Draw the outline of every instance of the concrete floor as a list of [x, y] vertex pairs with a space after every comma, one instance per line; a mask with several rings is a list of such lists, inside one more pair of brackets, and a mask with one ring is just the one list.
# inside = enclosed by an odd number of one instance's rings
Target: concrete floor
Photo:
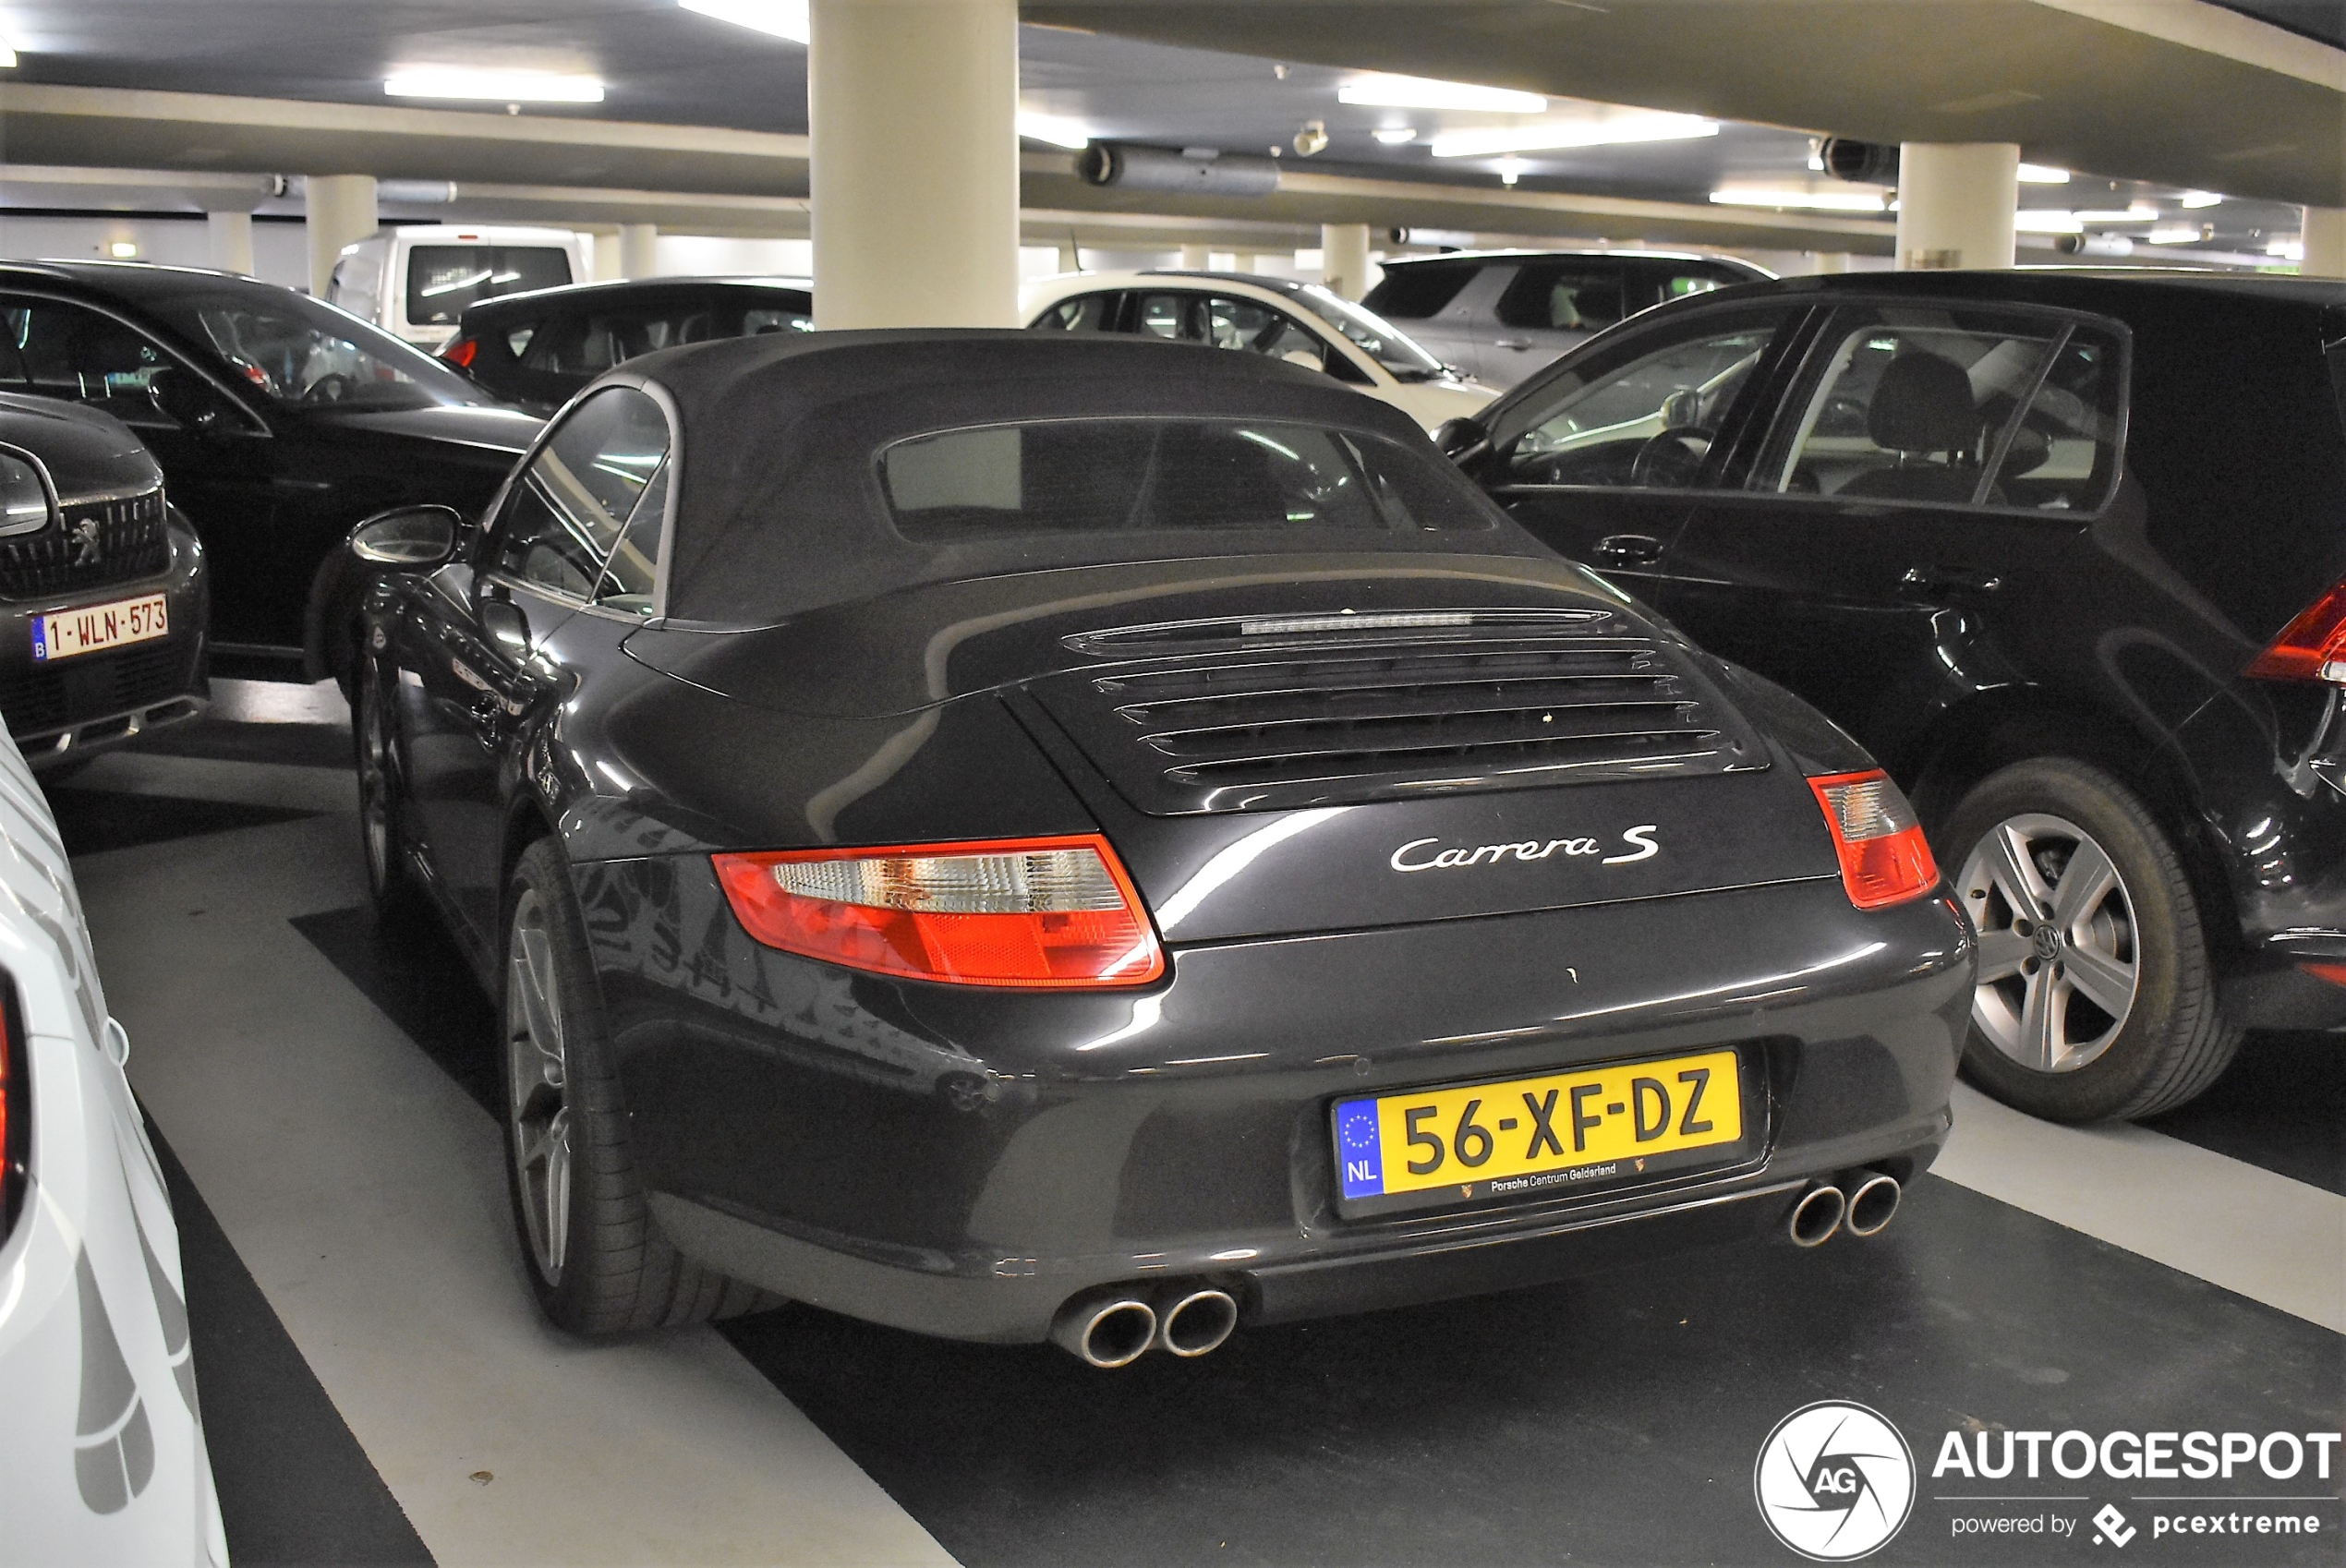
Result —
[[[366, 911], [343, 717], [330, 694], [224, 681], [218, 718], [96, 762], [53, 789], [96, 938], [110, 1004], [133, 1038], [132, 1078], [177, 1169], [200, 1379], [234, 1555], [260, 1562], [1201, 1564], [1793, 1562], [1762, 1526], [1751, 1497], [1754, 1455], [1781, 1417], [1815, 1399], [1854, 1399], [1889, 1417], [1922, 1462], [1913, 1515], [1876, 1562], [1990, 1563], [2066, 1561], [2092, 1547], [2104, 1503], [2126, 1513], [2160, 1562], [2339, 1563], [2340, 1472], [2202, 1482], [1932, 1478], [1945, 1433], [2009, 1430], [2337, 1432], [2346, 1409], [2346, 1042], [2261, 1036], [2209, 1098], [2147, 1128], [2056, 1129], [1962, 1092], [1954, 1141], [1889, 1232], [1871, 1241], [1688, 1256], [1541, 1290], [1245, 1334], [1208, 1359], [1095, 1374], [1052, 1348], [997, 1349], [929, 1341], [794, 1307], [724, 1325], [586, 1346], [537, 1319], [511, 1235], [488, 1054], [492, 1015], [453, 954], [428, 935], [386, 939]], [[2150, 1538], [2151, 1516], [2184, 1508], [2314, 1516], [2312, 1537]], [[1958, 1522], [2012, 1516], [2067, 1521], [2069, 1534], [1965, 1536]]]

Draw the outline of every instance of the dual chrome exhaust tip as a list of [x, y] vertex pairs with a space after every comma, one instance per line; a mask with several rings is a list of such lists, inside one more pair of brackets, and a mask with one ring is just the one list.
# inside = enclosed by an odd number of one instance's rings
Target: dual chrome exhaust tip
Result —
[[1811, 1187], [1794, 1206], [1787, 1226], [1790, 1240], [1802, 1248], [1817, 1248], [1845, 1229], [1853, 1236], [1872, 1236], [1886, 1228], [1897, 1212], [1904, 1190], [1898, 1179], [1882, 1172], [1858, 1172]]
[[1110, 1369], [1129, 1365], [1154, 1349], [1182, 1358], [1195, 1358], [1211, 1353], [1227, 1341], [1238, 1324], [1239, 1306], [1231, 1293], [1213, 1286], [1174, 1285], [1145, 1295], [1131, 1289], [1116, 1288], [1079, 1297], [1061, 1309], [1051, 1329], [1051, 1340], [1095, 1369]]

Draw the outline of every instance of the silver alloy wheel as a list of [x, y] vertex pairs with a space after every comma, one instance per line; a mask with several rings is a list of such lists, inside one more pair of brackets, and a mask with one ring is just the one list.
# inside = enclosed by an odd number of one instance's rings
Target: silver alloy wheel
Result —
[[509, 939], [506, 1021], [511, 1147], [525, 1226], [540, 1272], [549, 1285], [559, 1285], [566, 1249], [571, 1174], [570, 1111], [566, 1092], [566, 1055], [548, 909], [537, 890], [525, 888], [516, 902]]
[[2074, 1071], [2099, 1057], [2118, 1036], [2131, 1011], [2140, 976], [2135, 917], [2131, 896], [2107, 852], [2075, 824], [2050, 814], [2031, 813], [2008, 817], [1985, 834], [1965, 861], [1957, 883], [1979, 939], [1979, 962], [1973, 1023], [2001, 1053], [2025, 1067], [2050, 1074]]
[[359, 715], [359, 796], [364, 846], [371, 885], [377, 891], [389, 887], [396, 873], [388, 800], [390, 747], [381, 698], [379, 681], [370, 661], [361, 668]]

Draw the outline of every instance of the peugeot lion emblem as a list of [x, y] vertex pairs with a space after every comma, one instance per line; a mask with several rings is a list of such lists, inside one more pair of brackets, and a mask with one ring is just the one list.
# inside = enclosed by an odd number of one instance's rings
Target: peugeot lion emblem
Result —
[[73, 526], [75, 552], [72, 563], [76, 568], [98, 565], [103, 558], [101, 525], [97, 518], [83, 518]]

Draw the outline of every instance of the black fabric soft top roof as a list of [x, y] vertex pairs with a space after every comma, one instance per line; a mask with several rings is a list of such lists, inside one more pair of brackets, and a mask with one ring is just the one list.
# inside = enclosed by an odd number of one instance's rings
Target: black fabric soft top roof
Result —
[[[608, 380], [656, 383], [672, 397], [681, 416], [678, 506], [670, 565], [667, 611], [673, 620], [757, 624], [920, 582], [1166, 554], [1164, 537], [993, 539], [963, 545], [913, 544], [892, 528], [874, 459], [889, 442], [925, 432], [1035, 419], [1146, 416], [1285, 420], [1388, 439], [1421, 452], [1429, 467], [1448, 472], [1408, 416], [1308, 369], [1250, 354], [1141, 339], [1003, 331], [887, 331], [763, 335], [665, 350], [630, 361]], [[1457, 541], [1396, 537], [1393, 549], [1455, 549]], [[1196, 551], [1219, 554], [1249, 548], [1241, 533]], [[1254, 548], [1296, 549], [1304, 540], [1253, 540]], [[1486, 537], [1481, 548], [1510, 549]]]

